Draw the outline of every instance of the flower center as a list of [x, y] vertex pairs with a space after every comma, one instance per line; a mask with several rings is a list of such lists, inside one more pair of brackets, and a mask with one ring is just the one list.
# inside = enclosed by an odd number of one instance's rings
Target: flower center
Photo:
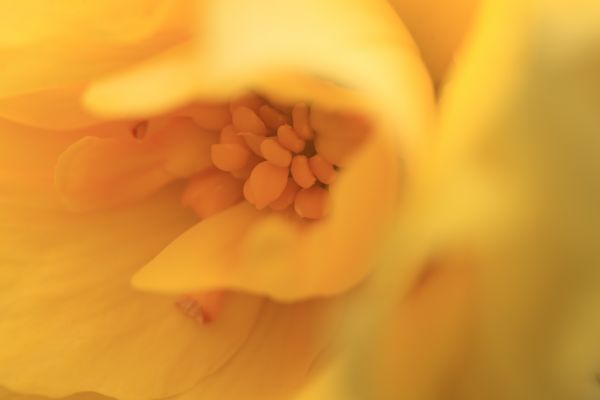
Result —
[[[268, 208], [277, 211], [288, 211], [306, 220], [318, 220], [328, 215], [330, 204], [329, 187], [335, 182], [343, 159], [361, 142], [367, 131], [363, 123], [360, 128], [360, 133], [345, 137], [344, 125], [350, 123], [345, 116], [335, 116], [330, 113], [316, 111], [304, 103], [298, 103], [290, 106], [277, 104], [251, 94], [232, 101], [227, 108], [220, 108], [218, 112], [203, 112], [192, 116], [200, 126], [221, 126], [217, 141], [210, 148], [210, 158], [214, 167], [190, 179], [182, 199], [183, 204], [194, 209], [199, 216], [203, 218], [229, 207], [243, 199], [260, 210]], [[139, 135], [139, 129], [133, 133]]]
[[[196, 108], [188, 114], [202, 128], [219, 133], [215, 137], [215, 143], [210, 146], [210, 157], [213, 167], [190, 178], [182, 197], [182, 204], [192, 208], [202, 219], [223, 210], [240, 201], [247, 201], [259, 210], [268, 208], [280, 212], [287, 212], [304, 220], [318, 220], [326, 217], [330, 209], [330, 185], [334, 184], [345, 161], [362, 143], [367, 135], [369, 128], [364, 119], [346, 114], [319, 110], [302, 103], [283, 105], [268, 101], [251, 93], [226, 104], [207, 108]], [[184, 295], [176, 304], [180, 311], [192, 319], [203, 324], [212, 322], [219, 314], [226, 296], [221, 290]], [[144, 130], [142, 126], [134, 131], [134, 136], [144, 136]]]

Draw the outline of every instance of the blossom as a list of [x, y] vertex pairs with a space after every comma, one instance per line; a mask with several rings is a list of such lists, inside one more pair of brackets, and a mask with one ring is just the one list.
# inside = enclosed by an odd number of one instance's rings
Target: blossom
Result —
[[125, 400], [172, 397], [209, 398], [285, 398], [298, 387], [329, 344], [335, 312], [347, 293], [369, 275], [382, 237], [394, 215], [409, 174], [424, 146], [433, 107], [431, 84], [414, 45], [391, 6], [372, 0], [263, 2], [227, 1], [208, 2], [135, 0], [95, 4], [21, 2], [0, 34], [8, 68], [0, 79], [0, 166], [2, 249], [0, 341], [9, 345], [0, 346], [0, 385], [13, 392], [50, 397], [65, 397], [82, 391]]
[[[399, 227], [382, 262], [388, 265], [370, 292], [368, 310], [382, 310], [371, 318], [352, 309], [352, 318], [361, 315], [361, 326], [347, 353], [311, 387], [303, 398], [326, 398], [494, 399], [593, 398], [598, 396], [598, 245], [598, 161], [599, 92], [598, 65], [600, 7], [594, 2], [534, 2], [489, 0], [484, 3], [466, 45], [457, 57], [455, 73], [444, 88], [440, 104], [439, 144], [430, 156], [431, 169], [423, 175], [422, 187], [410, 211], [412, 224]], [[392, 249], [401, 242], [406, 252], [400, 255]]]

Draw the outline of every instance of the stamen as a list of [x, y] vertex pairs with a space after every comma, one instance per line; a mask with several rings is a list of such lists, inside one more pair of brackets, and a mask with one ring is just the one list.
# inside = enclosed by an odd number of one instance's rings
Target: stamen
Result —
[[245, 181], [243, 188], [243, 192], [244, 198], [251, 204], [256, 206], [256, 202], [253, 189], [251, 185], [251, 183], [249, 179]]
[[286, 186], [279, 198], [272, 202], [269, 206], [272, 210], [281, 211], [286, 209], [293, 204], [297, 193], [301, 189], [292, 178], [288, 178], [288, 181]]
[[277, 135], [278, 139], [282, 146], [295, 153], [300, 153], [304, 150], [305, 146], [305, 141], [299, 138], [297, 134], [290, 125], [285, 124], [279, 127], [277, 131]]
[[215, 144], [211, 146], [211, 158], [215, 166], [222, 171], [230, 172], [239, 170], [245, 167], [250, 159], [251, 153], [243, 146], [239, 144]]
[[[327, 216], [330, 210], [330, 185], [335, 183], [339, 168], [362, 142], [369, 132], [369, 125], [358, 116], [324, 110], [301, 103], [293, 105], [277, 104], [252, 94], [235, 99], [228, 104], [199, 104], [177, 111], [176, 116], [164, 116], [137, 124], [131, 128], [132, 135], [139, 140], [146, 139], [140, 144], [127, 137], [127, 144], [135, 148], [151, 145], [160, 149], [158, 156], [158, 175], [188, 180], [180, 199], [182, 205], [190, 208], [201, 218], [206, 218], [230, 208], [240, 201], [246, 201], [260, 211], [267, 209], [288, 215], [292, 213], [306, 220], [318, 220]], [[184, 295], [176, 304], [187, 316], [203, 324], [213, 321], [221, 310], [223, 299], [223, 292]]]
[[327, 161], [322, 157], [318, 153], [309, 159], [308, 162], [311, 170], [318, 180], [324, 184], [330, 184], [334, 182], [336, 178], [337, 174], [332, 164]]
[[[197, 212], [202, 218], [220, 211], [237, 202], [244, 199], [261, 211], [268, 206], [271, 210], [282, 211], [293, 207], [296, 214], [303, 218], [316, 220], [328, 215], [329, 187], [336, 181], [339, 167], [363, 141], [369, 131], [367, 121], [359, 116], [345, 114], [337, 111], [331, 112], [299, 103], [292, 105], [276, 103], [252, 94], [248, 94], [233, 100], [227, 105], [201, 105], [202, 109], [194, 118], [200, 125], [213, 128], [212, 132], [219, 132], [217, 143], [210, 143], [210, 169], [192, 179], [186, 188], [182, 201]], [[143, 136], [148, 128], [146, 123], [133, 128], [134, 135]]]
[[314, 137], [314, 133], [310, 125], [309, 118], [309, 111], [307, 105], [302, 103], [300, 103], [295, 105], [292, 111], [293, 127], [294, 129], [300, 137], [305, 140], [310, 140]]
[[258, 113], [260, 117], [270, 129], [278, 129], [281, 125], [288, 124], [289, 120], [287, 116], [269, 105], [265, 104], [265, 105], [261, 106]]
[[246, 143], [244, 139], [239, 136], [233, 125], [227, 125], [221, 130], [219, 142], [223, 144], [238, 144], [243, 145]]
[[258, 164], [252, 171], [247, 181], [249, 185], [248, 190], [253, 201], [248, 200], [255, 205], [257, 209], [262, 209], [278, 198], [282, 193], [287, 185], [288, 169], [277, 166], [268, 161], [265, 161]]
[[262, 136], [267, 136], [268, 130], [265, 124], [252, 109], [243, 106], [235, 109], [232, 116], [233, 126], [239, 131], [254, 133], [254, 134]]
[[318, 186], [314, 186], [307, 189], [303, 189], [298, 192], [295, 199], [294, 208], [298, 215], [304, 218], [311, 219], [320, 219], [327, 215], [328, 211], [329, 195], [328, 191]]
[[251, 172], [254, 168], [257, 165], [263, 160], [254, 154], [251, 154], [249, 160], [244, 167], [238, 170], [231, 171], [231, 175], [237, 179], [245, 180], [249, 177]]
[[230, 175], [226, 173], [215, 170], [209, 170], [190, 179], [188, 182], [181, 199], [182, 205], [192, 208], [199, 217], [204, 218], [224, 210], [237, 203], [242, 197], [242, 186], [241, 182]]
[[242, 132], [238, 134], [245, 142], [248, 147], [258, 156], [262, 157], [262, 153], [261, 148], [262, 143], [265, 139], [265, 137], [246, 132]]
[[298, 155], [293, 158], [291, 168], [291, 174], [296, 183], [301, 187], [306, 189], [314, 185], [316, 181], [316, 178], [311, 169], [309, 165], [307, 157], [303, 155]]
[[286, 168], [290, 165], [292, 158], [291, 152], [279, 144], [276, 140], [272, 139], [267, 139], [262, 142], [261, 147], [261, 152], [265, 159], [276, 165], [280, 167]]

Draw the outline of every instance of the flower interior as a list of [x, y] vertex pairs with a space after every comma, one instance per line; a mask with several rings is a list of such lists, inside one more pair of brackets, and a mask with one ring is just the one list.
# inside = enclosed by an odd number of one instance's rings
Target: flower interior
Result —
[[[210, 168], [190, 177], [182, 196], [182, 205], [192, 208], [201, 219], [222, 211], [241, 201], [246, 201], [259, 210], [267, 209], [292, 214], [304, 220], [318, 220], [327, 216], [330, 211], [330, 190], [347, 159], [365, 139], [369, 129], [364, 119], [337, 112], [322, 111], [305, 103], [287, 104], [276, 103], [254, 94], [247, 94], [226, 104], [201, 105], [186, 108], [183, 114], [201, 129], [207, 130], [214, 134], [214, 142], [210, 146]], [[164, 124], [163, 119], [149, 120], [135, 126], [132, 134], [141, 141], [153, 124]]]
[[[231, 215], [241, 214], [232, 220], [235, 224], [244, 225], [264, 217], [283, 217], [283, 222], [291, 227], [284, 231], [296, 236], [299, 248], [342, 236], [350, 218], [363, 229], [371, 229], [369, 224], [377, 224], [377, 218], [372, 218], [381, 210], [370, 207], [388, 188], [387, 158], [371, 160], [366, 164], [358, 149], [362, 147], [371, 155], [370, 147], [365, 145], [372, 131], [370, 121], [356, 112], [306, 103], [283, 104], [252, 93], [221, 103], [195, 103], [165, 114], [134, 121], [113, 122], [101, 128], [105, 133], [82, 137], [66, 149], [60, 156], [55, 169], [55, 184], [66, 205], [74, 211], [85, 212], [134, 204], [173, 182], [182, 182], [182, 189], [179, 193], [181, 205], [194, 211], [205, 227], [216, 222], [222, 212], [231, 211]], [[177, 304], [188, 316], [203, 322], [213, 320], [220, 310], [228, 282], [215, 283], [216, 290], [182, 289], [182, 293], [188, 293]], [[254, 260], [248, 243], [238, 235], [236, 240], [239, 245], [227, 250], [231, 257], [228, 263], [235, 264], [243, 252], [248, 260]], [[260, 211], [249, 215], [242, 201]], [[178, 245], [177, 241], [155, 258], [153, 262]], [[255, 242], [257, 233], [249, 228], [248, 234]], [[367, 215], [358, 215], [366, 206], [372, 211]], [[313, 228], [310, 233], [304, 230], [304, 226]], [[302, 257], [300, 253], [295, 253], [294, 258]]]

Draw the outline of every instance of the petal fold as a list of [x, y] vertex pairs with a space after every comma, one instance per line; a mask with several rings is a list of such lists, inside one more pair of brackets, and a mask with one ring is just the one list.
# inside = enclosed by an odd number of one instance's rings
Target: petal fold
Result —
[[[16, 393], [24, 393], [56, 398], [79, 392], [93, 391], [113, 398], [137, 400], [168, 397], [187, 390], [225, 364], [247, 338], [260, 311], [261, 299], [233, 294], [220, 312], [223, 317], [208, 325], [199, 325], [176, 308], [177, 296], [163, 296], [140, 293], [131, 288], [130, 279], [137, 270], [195, 222], [197, 217], [180, 206], [181, 188], [170, 186], [136, 204], [125, 208], [81, 214], [65, 211], [54, 190], [52, 171], [56, 160], [64, 150], [86, 134], [106, 138], [105, 125], [100, 131], [68, 132], [48, 132], [0, 120], [0, 293], [0, 385]], [[108, 130], [115, 133], [127, 127], [115, 125]]]
[[332, 190], [332, 215], [315, 224], [307, 226], [285, 216], [258, 211], [248, 203], [242, 203], [202, 221], [182, 235], [137, 273], [132, 283], [140, 289], [168, 293], [222, 289], [231, 289], [266, 295], [279, 300], [287, 301], [338, 294], [355, 285], [367, 276], [373, 267], [381, 237], [389, 227], [386, 216], [392, 215], [398, 193], [395, 188], [399, 179], [396, 159], [384, 141], [373, 140], [358, 154]]

